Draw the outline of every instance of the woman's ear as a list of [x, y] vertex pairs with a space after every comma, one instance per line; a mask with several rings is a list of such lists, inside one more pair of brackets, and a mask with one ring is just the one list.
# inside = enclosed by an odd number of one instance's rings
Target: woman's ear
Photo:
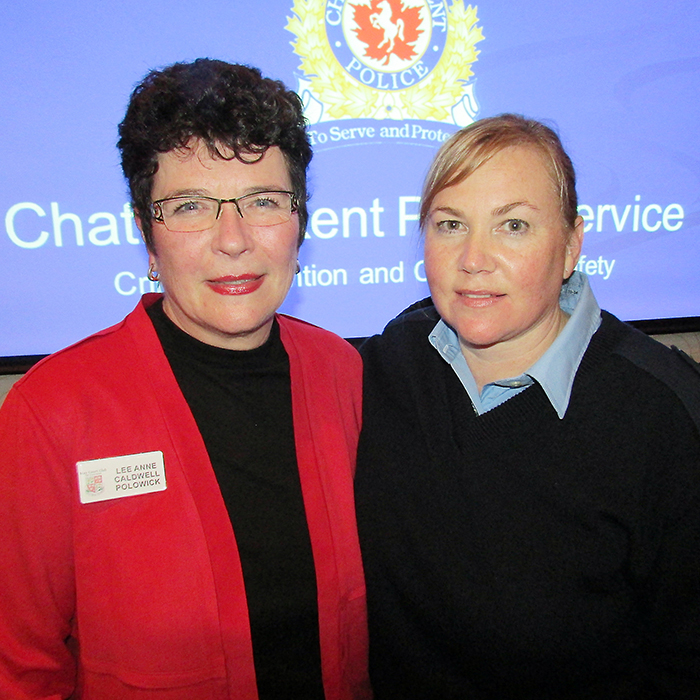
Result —
[[154, 244], [152, 240], [152, 245], [149, 246], [149, 243], [144, 235], [143, 230], [142, 220], [140, 214], [135, 209], [133, 213], [135, 223], [138, 229], [142, 239], [146, 247], [149, 254], [149, 261], [153, 258], [154, 250]]
[[564, 275], [563, 279], [567, 279], [572, 275], [578, 261], [582, 247], [584, 235], [584, 220], [579, 215], [576, 219], [574, 228], [569, 235], [566, 245], [566, 251], [564, 271]]

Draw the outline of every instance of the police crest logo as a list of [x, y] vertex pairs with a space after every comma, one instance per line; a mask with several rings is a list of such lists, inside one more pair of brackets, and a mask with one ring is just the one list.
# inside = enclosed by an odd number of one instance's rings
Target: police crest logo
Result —
[[[408, 6], [404, 1], [376, 0], [369, 5], [358, 2], [345, 3], [341, 24], [330, 26], [329, 39], [331, 47], [336, 49], [336, 57], [351, 75], [355, 74], [362, 83], [382, 89], [397, 89], [411, 86], [430, 71], [422, 62], [431, 34], [430, 17], [423, 2]], [[338, 49], [348, 47], [353, 56], [349, 59], [339, 54]], [[339, 34], [338, 29], [342, 29], [342, 38], [332, 36]]]
[[304, 102], [305, 114], [311, 124], [347, 119], [412, 120], [439, 122], [460, 127], [472, 122], [479, 111], [473, 91], [473, 65], [478, 57], [477, 43], [483, 39], [482, 29], [477, 26], [477, 8], [455, 0], [448, 6], [447, 1], [421, 0], [295, 0], [286, 29], [296, 36], [292, 46], [301, 59], [298, 91]]

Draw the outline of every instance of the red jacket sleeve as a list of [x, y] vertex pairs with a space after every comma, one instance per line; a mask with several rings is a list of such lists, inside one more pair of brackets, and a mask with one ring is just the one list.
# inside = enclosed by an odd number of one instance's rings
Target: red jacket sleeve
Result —
[[22, 394], [18, 386], [11, 390], [0, 412], [0, 510], [3, 527], [0, 546], [0, 697], [16, 700], [70, 697], [74, 689], [75, 659], [65, 641], [70, 637], [75, 595], [72, 565], [72, 491], [66, 477], [58, 447]]

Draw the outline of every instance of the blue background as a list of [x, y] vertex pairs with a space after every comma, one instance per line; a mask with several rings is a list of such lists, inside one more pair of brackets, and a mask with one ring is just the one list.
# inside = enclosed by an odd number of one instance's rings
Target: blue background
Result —
[[[0, 222], [0, 357], [49, 353], [122, 318], [136, 304], [138, 295], [119, 295], [113, 281], [120, 271], [143, 277], [148, 266], [144, 246], [127, 243], [121, 213], [127, 197], [115, 146], [116, 132], [132, 88], [149, 69], [202, 56], [252, 64], [296, 90], [301, 75], [286, 26], [294, 0], [159, 2], [149, 0], [94, 3], [67, 1], [5, 4], [0, 73]], [[616, 260], [609, 278], [594, 274], [591, 280], [601, 305], [626, 320], [700, 315], [700, 276], [696, 273], [700, 230], [700, 133], [697, 114], [700, 95], [700, 9], [696, 0], [661, 4], [644, 0], [617, 3], [583, 0], [571, 8], [550, 0], [487, 0], [475, 4], [485, 40], [478, 42], [473, 84], [481, 118], [510, 110], [555, 124], [578, 169], [580, 203], [593, 207], [615, 205], [620, 213], [639, 196], [640, 206], [680, 204], [686, 213], [680, 230], [632, 231], [630, 222], [618, 233], [607, 213], [602, 230], [590, 229], [583, 250], [589, 259]], [[319, 145], [310, 171], [311, 210], [363, 207], [368, 213], [369, 234], [360, 238], [358, 217], [351, 217], [348, 237], [319, 238], [311, 232], [300, 253], [302, 266], [347, 270], [347, 286], [293, 287], [283, 309], [348, 337], [373, 334], [404, 307], [428, 293], [425, 285], [414, 278], [413, 267], [421, 257], [419, 235], [412, 222], [405, 237], [398, 236], [398, 197], [418, 196], [425, 173], [439, 143], [367, 139]], [[46, 218], [25, 210], [14, 219], [18, 233], [26, 240], [36, 239], [42, 229], [52, 234], [47, 244], [30, 250], [13, 244], [4, 223], [8, 210], [19, 202], [32, 202], [47, 212]], [[109, 211], [119, 223], [119, 245], [96, 246], [87, 241], [88, 217]], [[63, 223], [63, 247], [54, 244], [50, 202], [82, 219], [86, 243], [78, 247], [71, 223]], [[404, 281], [360, 285], [360, 268], [397, 267], [403, 262]], [[382, 238], [373, 235], [370, 208], [375, 197], [380, 199]], [[350, 125], [401, 126], [402, 122], [335, 122], [342, 129]], [[313, 126], [328, 130], [334, 123]]]

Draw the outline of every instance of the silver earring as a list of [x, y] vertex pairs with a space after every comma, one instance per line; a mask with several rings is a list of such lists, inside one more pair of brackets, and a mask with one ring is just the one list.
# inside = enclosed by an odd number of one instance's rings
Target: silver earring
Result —
[[296, 269], [295, 274], [299, 274], [301, 270], [300, 264], [298, 260], [297, 259], [296, 265]]
[[148, 273], [147, 275], [148, 279], [152, 282], [158, 282], [159, 280], [159, 274], [156, 269], [155, 271], [155, 266], [152, 262], [149, 267]]

